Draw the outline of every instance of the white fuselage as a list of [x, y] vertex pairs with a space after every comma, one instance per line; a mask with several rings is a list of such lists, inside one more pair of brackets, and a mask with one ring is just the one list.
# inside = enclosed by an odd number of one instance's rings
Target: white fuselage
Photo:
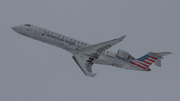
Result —
[[[22, 25], [14, 27], [12, 27], [13, 30], [21, 34], [22, 35], [38, 40], [55, 46], [59, 47], [68, 51], [73, 54], [79, 55], [83, 55], [81, 54], [77, 54], [77, 49], [84, 47], [91, 45], [90, 44], [77, 40], [73, 38], [68, 37], [64, 35], [60, 34], [57, 33], [43, 28], [32, 25], [26, 24], [27, 25]], [[144, 69], [136, 67], [137, 66], [132, 66], [129, 62], [117, 56], [116, 53], [109, 51], [105, 51], [96, 59], [92, 61], [93, 63], [98, 64], [110, 65], [122, 68], [136, 70], [145, 71]]]

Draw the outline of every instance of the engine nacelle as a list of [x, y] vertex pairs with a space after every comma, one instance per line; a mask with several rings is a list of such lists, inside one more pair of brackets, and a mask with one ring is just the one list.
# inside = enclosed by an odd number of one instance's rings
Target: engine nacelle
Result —
[[123, 50], [119, 49], [117, 53], [117, 56], [124, 59], [129, 60], [133, 60], [135, 58], [132, 56], [127, 52]]

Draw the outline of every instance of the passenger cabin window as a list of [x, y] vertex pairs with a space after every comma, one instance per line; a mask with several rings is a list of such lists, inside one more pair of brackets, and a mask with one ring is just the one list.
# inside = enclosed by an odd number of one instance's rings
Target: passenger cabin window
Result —
[[30, 27], [32, 25], [28, 24], [23, 25], [25, 26], [29, 26]]

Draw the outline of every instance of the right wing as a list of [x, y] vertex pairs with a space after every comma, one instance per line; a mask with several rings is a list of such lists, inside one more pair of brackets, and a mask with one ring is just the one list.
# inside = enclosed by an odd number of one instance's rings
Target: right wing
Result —
[[108, 41], [92, 45], [78, 49], [77, 53], [78, 51], [78, 53], [86, 55], [93, 59], [97, 59], [103, 52], [119, 42], [123, 40], [126, 36], [126, 35], [123, 36], [117, 39], [115, 39]]

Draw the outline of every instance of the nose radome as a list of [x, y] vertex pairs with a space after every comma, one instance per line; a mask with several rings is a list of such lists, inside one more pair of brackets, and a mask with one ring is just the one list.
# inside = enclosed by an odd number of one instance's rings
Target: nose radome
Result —
[[18, 26], [11, 27], [13, 30], [17, 32], [18, 28]]
[[14, 27], [10, 27], [15, 31], [16, 28]]
[[13, 26], [15, 27], [11, 27], [15, 32], [19, 32], [20, 31], [20, 27], [18, 26]]

